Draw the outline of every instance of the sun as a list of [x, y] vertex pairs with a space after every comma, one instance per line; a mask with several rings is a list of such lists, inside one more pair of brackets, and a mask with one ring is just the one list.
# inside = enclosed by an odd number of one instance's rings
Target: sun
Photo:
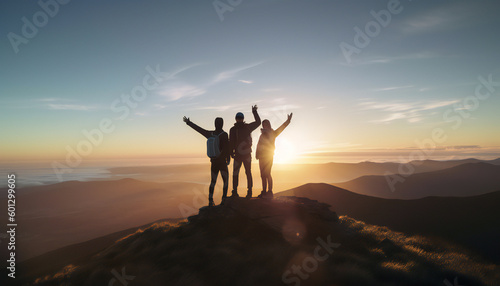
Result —
[[297, 159], [296, 150], [296, 149], [292, 142], [288, 140], [285, 138], [277, 138], [275, 143], [276, 147], [275, 151], [274, 162], [281, 164], [285, 164], [290, 163]]

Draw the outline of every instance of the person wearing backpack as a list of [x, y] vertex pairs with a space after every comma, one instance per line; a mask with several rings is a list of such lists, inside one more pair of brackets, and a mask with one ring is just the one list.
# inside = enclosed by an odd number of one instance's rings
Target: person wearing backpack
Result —
[[233, 164], [233, 184], [232, 197], [239, 197], [237, 190], [239, 178], [239, 173], [242, 163], [244, 166], [247, 179], [247, 185], [248, 189], [246, 198], [252, 198], [252, 192], [253, 182], [251, 170], [252, 140], [251, 133], [260, 126], [261, 120], [257, 112], [257, 105], [254, 106], [252, 106], [252, 111], [255, 121], [251, 123], [244, 123], [244, 114], [240, 112], [237, 113], [235, 117], [236, 122], [230, 130], [230, 147], [231, 155], [234, 159]]
[[273, 163], [274, 154], [275, 148], [275, 140], [278, 135], [289, 125], [293, 115], [293, 113], [289, 114], [287, 119], [278, 129], [274, 130], [271, 127], [270, 121], [266, 119], [262, 123], [263, 128], [261, 130], [262, 133], [259, 139], [257, 146], [256, 155], [256, 159], [259, 160], [259, 165], [261, 176], [263, 189], [261, 193], [258, 197], [261, 198], [273, 198], [273, 192], [272, 190], [273, 186], [273, 180], [271, 174], [271, 170]]
[[190, 119], [184, 116], [183, 121], [189, 126], [202, 135], [207, 138], [207, 155], [210, 159], [211, 165], [211, 181], [209, 189], [209, 206], [214, 206], [213, 194], [219, 171], [223, 180], [223, 186], [222, 205], [227, 197], [228, 185], [228, 180], [229, 176], [227, 167], [230, 163], [231, 156], [230, 155], [228, 134], [223, 129], [223, 119], [218, 116], [215, 120], [215, 130], [211, 131], [202, 128], [190, 121]]

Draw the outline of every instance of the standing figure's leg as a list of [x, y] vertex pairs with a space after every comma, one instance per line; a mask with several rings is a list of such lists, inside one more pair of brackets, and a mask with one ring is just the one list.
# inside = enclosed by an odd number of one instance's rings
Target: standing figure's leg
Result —
[[233, 161], [233, 185], [232, 196], [238, 197], [238, 192], [237, 192], [239, 177], [239, 173], [242, 163], [242, 161], [238, 160], [237, 161], [236, 158]]
[[218, 176], [219, 168], [216, 163], [217, 162], [212, 162], [211, 165], [211, 182], [209, 188], [209, 206], [213, 206], [214, 204], [213, 198], [214, 190]]
[[226, 162], [222, 162], [220, 168], [221, 176], [223, 180], [223, 188], [222, 203], [223, 203], [227, 196], [229, 180], [229, 176], [228, 169]]
[[251, 198], [252, 196], [253, 180], [251, 170], [251, 156], [248, 156], [243, 162], [245, 168], [245, 172], [247, 177], [247, 188], [248, 186], [247, 194], [247, 198]]
[[265, 161], [261, 158], [259, 161], [259, 167], [261, 176], [262, 184], [262, 191], [260, 195], [257, 197], [261, 198], [266, 193], [267, 187], [267, 178], [265, 174]]
[[268, 192], [271, 197], [273, 196], [273, 181], [271, 173], [271, 171], [273, 164], [273, 158], [270, 158], [269, 162], [268, 160], [267, 175], [268, 173], [267, 179], [269, 187], [268, 190], [269, 190]]

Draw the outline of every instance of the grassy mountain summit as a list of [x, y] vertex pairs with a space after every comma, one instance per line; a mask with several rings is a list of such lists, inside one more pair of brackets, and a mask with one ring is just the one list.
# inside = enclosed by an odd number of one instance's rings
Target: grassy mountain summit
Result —
[[36, 280], [36, 285], [118, 285], [120, 281], [133, 285], [443, 285], [443, 281], [453, 281], [456, 277], [461, 285], [494, 285], [500, 277], [500, 267], [471, 258], [464, 249], [420, 236], [410, 236], [382, 227], [370, 225], [345, 216], [338, 217], [326, 204], [305, 198], [289, 197], [280, 197], [272, 200], [250, 199], [229, 199], [225, 205], [201, 208], [199, 213], [180, 223], [162, 222], [147, 226], [117, 240], [104, 249], [97, 250], [87, 259], [50, 273], [46, 273]]

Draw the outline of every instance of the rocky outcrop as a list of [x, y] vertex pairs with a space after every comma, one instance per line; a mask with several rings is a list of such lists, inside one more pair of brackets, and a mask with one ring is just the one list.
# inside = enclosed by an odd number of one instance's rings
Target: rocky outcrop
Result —
[[241, 218], [246, 218], [256, 222], [259, 222], [275, 230], [280, 231], [292, 220], [296, 220], [310, 223], [314, 222], [324, 224], [327, 226], [332, 223], [338, 222], [338, 218], [337, 214], [329, 209], [330, 205], [306, 198], [289, 196], [287, 197], [279, 197], [275, 199], [258, 199], [230, 198], [225, 201], [224, 205], [209, 207], [204, 207], [200, 209], [199, 214], [188, 218], [189, 223], [199, 223], [209, 220], [223, 220]]

